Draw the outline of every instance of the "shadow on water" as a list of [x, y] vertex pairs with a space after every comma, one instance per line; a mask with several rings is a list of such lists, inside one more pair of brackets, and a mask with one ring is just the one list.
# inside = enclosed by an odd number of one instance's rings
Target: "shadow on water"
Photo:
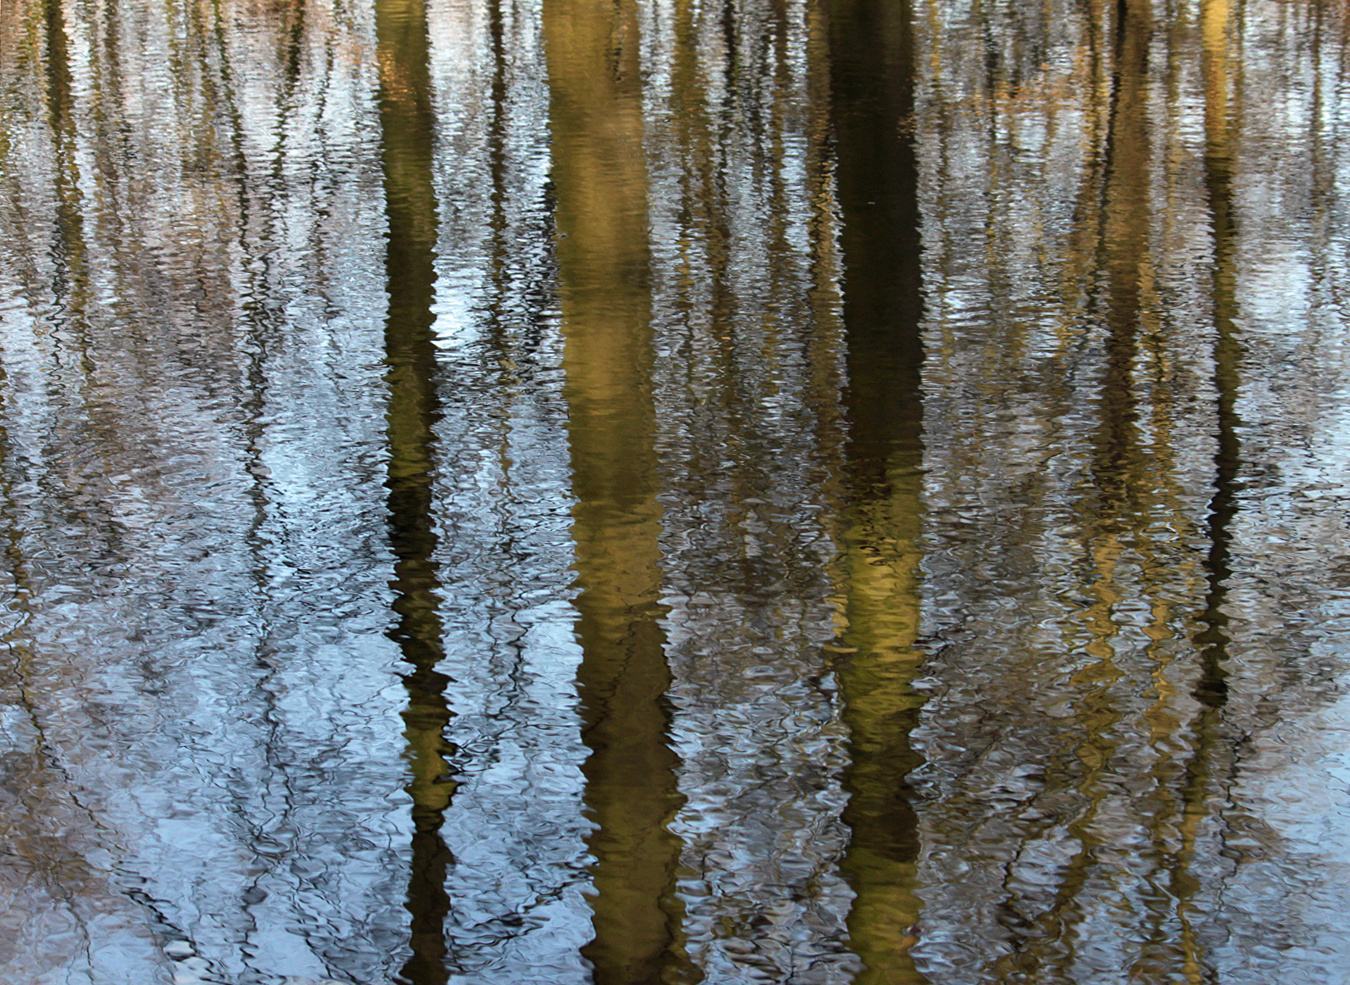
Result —
[[843, 780], [851, 798], [843, 814], [852, 838], [842, 867], [856, 896], [847, 922], [852, 946], [865, 964], [859, 983], [925, 983], [928, 979], [916, 968], [909, 949], [917, 942], [920, 903], [914, 889], [919, 855], [918, 821], [906, 779], [922, 762], [910, 739], [922, 701], [910, 686], [922, 662], [915, 645], [920, 617], [919, 579], [922, 476], [921, 322], [923, 315], [917, 174], [912, 132], [915, 64], [910, 5], [863, 0], [837, 0], [829, 6], [829, 53], [844, 275], [843, 311], [848, 379], [845, 407], [850, 429], [844, 454], [851, 487], [845, 539], [845, 622], [838, 668], [853, 756]]
[[401, 969], [402, 979], [415, 985], [442, 985], [449, 980], [444, 922], [451, 906], [444, 881], [452, 856], [439, 833], [455, 787], [447, 758], [452, 751], [444, 733], [451, 716], [444, 692], [450, 678], [436, 669], [444, 653], [438, 593], [441, 585], [434, 556], [438, 541], [432, 511], [436, 440], [433, 429], [440, 415], [432, 328], [438, 210], [431, 178], [434, 124], [429, 73], [429, 44], [425, 8], [420, 0], [379, 0], [376, 13], [380, 83], [380, 116], [388, 229], [387, 269], [389, 302], [385, 341], [389, 398], [387, 415], [389, 532], [396, 560], [392, 585], [397, 623], [390, 633], [411, 668], [404, 678], [409, 700], [403, 715], [412, 777], [409, 788], [414, 826], [407, 906], [411, 916], [411, 957]]
[[566, 401], [573, 482], [577, 633], [584, 654], [578, 672], [585, 745], [586, 809], [596, 828], [590, 838], [595, 938], [583, 949], [599, 985], [621, 985], [698, 980], [683, 953], [681, 909], [673, 890], [681, 842], [667, 827], [683, 801], [676, 784], [677, 757], [668, 743], [670, 714], [665, 695], [672, 680], [665, 653], [658, 542], [661, 530], [652, 385], [651, 292], [636, 4], [597, 5], [586, 0], [545, 0], [543, 18], [549, 85]]

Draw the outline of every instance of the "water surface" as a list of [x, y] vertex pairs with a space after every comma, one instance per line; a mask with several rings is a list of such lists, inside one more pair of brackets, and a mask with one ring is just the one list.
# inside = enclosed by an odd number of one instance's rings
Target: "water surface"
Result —
[[20, 0], [0, 9], [0, 979], [22, 985], [220, 982], [229, 985], [800, 983], [916, 985], [1325, 982], [1350, 965], [1350, 636], [1350, 287], [1344, 262], [1350, 233], [1350, 26], [1338, 5], [1307, 0], [1062, 2], [570, 0], [168, 0], [154, 5]]

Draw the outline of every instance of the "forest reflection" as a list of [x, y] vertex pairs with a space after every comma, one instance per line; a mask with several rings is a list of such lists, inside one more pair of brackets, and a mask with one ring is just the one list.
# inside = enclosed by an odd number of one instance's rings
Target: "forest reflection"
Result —
[[1309, 0], [1050, 0], [1038, 6], [958, 0], [373, 0], [170, 0], [154, 6], [19, 0], [0, 10], [0, 980], [25, 982], [548, 983], [1316, 983], [1349, 964], [1350, 764], [1345, 635], [1350, 628], [1350, 313], [1344, 257], [1350, 232], [1350, 26], [1340, 5]]

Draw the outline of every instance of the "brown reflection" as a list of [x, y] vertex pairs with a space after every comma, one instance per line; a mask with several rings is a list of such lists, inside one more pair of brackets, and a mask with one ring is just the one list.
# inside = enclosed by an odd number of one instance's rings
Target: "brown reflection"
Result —
[[[711, 13], [690, 0], [676, 0], [674, 15], [674, 44], [670, 98], [675, 124], [676, 145], [681, 153], [679, 247], [685, 270], [681, 280], [681, 307], [687, 311], [697, 303], [691, 299], [703, 290], [692, 271], [698, 268], [700, 244], [708, 278], [710, 331], [717, 342], [717, 367], [727, 382], [720, 397], [732, 413], [739, 394], [732, 327], [737, 301], [731, 286], [731, 209], [727, 200], [725, 123], [713, 108], [710, 92], [709, 68], [700, 56], [702, 19]], [[725, 59], [725, 86], [734, 86], [735, 56], [735, 23], [731, 4], [723, 4], [719, 25]]]
[[46, 33], [46, 49], [48, 120], [54, 142], [55, 158], [56, 223], [52, 254], [55, 265], [52, 287], [57, 305], [70, 311], [83, 371], [87, 373], [92, 369], [83, 319], [88, 300], [87, 254], [76, 146], [76, 127], [69, 46], [61, 0], [45, 0], [43, 5]]
[[1151, 279], [1149, 245], [1151, 222], [1149, 187], [1151, 169], [1148, 118], [1148, 51], [1152, 35], [1151, 8], [1147, 3], [1134, 0], [1117, 4], [1115, 20], [1116, 69], [1106, 137], [1102, 253], [1106, 287], [1107, 366], [1101, 389], [1099, 426], [1093, 475], [1107, 516], [1118, 512], [1133, 495], [1133, 482], [1141, 472], [1134, 373], [1145, 297]]
[[921, 761], [909, 741], [921, 704], [911, 685], [922, 659], [915, 648], [920, 608], [918, 579], [922, 476], [921, 333], [922, 304], [916, 168], [911, 135], [915, 65], [910, 6], [870, 0], [836, 0], [829, 7], [829, 48], [844, 275], [843, 313], [847, 352], [849, 437], [845, 451], [853, 501], [847, 513], [845, 606], [839, 674], [852, 741], [852, 761], [844, 780], [851, 798], [843, 816], [853, 835], [842, 867], [856, 895], [848, 921], [851, 943], [865, 965], [860, 983], [926, 983], [909, 953], [918, 935], [919, 904], [914, 885], [919, 852], [918, 824], [905, 779]]
[[805, 345], [811, 374], [806, 398], [816, 424], [816, 439], [822, 461], [830, 463], [831, 471], [841, 475], [842, 429], [839, 425], [842, 411], [838, 397], [842, 387], [838, 355], [843, 349], [843, 326], [840, 318], [842, 273], [838, 245], [838, 203], [833, 161], [831, 74], [828, 51], [830, 17], [827, 6], [814, 4], [807, 7], [808, 64], [807, 68], [808, 152], [805, 167], [812, 206], [808, 224], [810, 236], [809, 296], [811, 332]]
[[1087, 150], [1074, 202], [1074, 221], [1065, 253], [1065, 269], [1061, 289], [1071, 305], [1071, 316], [1087, 317], [1077, 306], [1083, 303], [1081, 287], [1091, 280], [1103, 229], [1103, 175], [1109, 153], [1107, 135], [1109, 126], [1112, 88], [1111, 77], [1111, 60], [1108, 56], [1106, 14], [1102, 0], [1081, 0], [1086, 51], [1085, 84], [1080, 106], [1085, 116], [1084, 141]]
[[[100, 364], [111, 360], [97, 358], [97, 335], [91, 331], [91, 316], [96, 312], [91, 285], [91, 240], [97, 241], [101, 187], [88, 202], [82, 189], [85, 177], [99, 178], [96, 167], [91, 176], [81, 176], [80, 162], [84, 148], [96, 154], [103, 141], [82, 133], [77, 119], [76, 80], [72, 72], [72, 51], [61, 0], [46, 0], [41, 6], [45, 30], [46, 106], [52, 141], [52, 178], [55, 195], [49, 256], [53, 264], [49, 286], [54, 304], [49, 310], [58, 359], [78, 375], [68, 381], [61, 398], [96, 439], [88, 446], [97, 467], [79, 466], [74, 458], [65, 460], [74, 470], [64, 478], [76, 492], [71, 500], [86, 516], [107, 515], [106, 477], [116, 473], [109, 455], [120, 439], [108, 408], [94, 395], [105, 380], [100, 378]], [[109, 524], [89, 524], [88, 536], [116, 545], [121, 536]]]
[[438, 210], [432, 182], [433, 129], [426, 15], [422, 0], [379, 0], [376, 7], [384, 177], [389, 234], [387, 261], [389, 304], [386, 333], [389, 397], [387, 437], [390, 455], [387, 480], [390, 533], [396, 560], [392, 582], [398, 621], [391, 633], [412, 669], [404, 678], [409, 700], [403, 715], [412, 775], [410, 786], [414, 827], [407, 907], [411, 915], [411, 957], [400, 973], [412, 985], [442, 985], [449, 980], [444, 923], [450, 905], [444, 886], [450, 854], [439, 833], [455, 787], [447, 758], [452, 750], [444, 734], [451, 715], [443, 693], [450, 680], [436, 669], [443, 655], [438, 592], [441, 586], [434, 556], [438, 541], [432, 516], [435, 445], [434, 425], [440, 416], [432, 328]]
[[[1105, 322], [1105, 367], [1099, 387], [1091, 463], [1095, 497], [1079, 505], [1084, 517], [1082, 556], [1084, 610], [1079, 618], [1086, 632], [1085, 660], [1070, 679], [1079, 692], [1076, 721], [1063, 756], [1065, 775], [1047, 770], [1047, 787], [1070, 781], [1084, 798], [1082, 808], [1064, 827], [1076, 847], [1059, 871], [1048, 906], [1033, 922], [1019, 918], [1012, 898], [1004, 902], [1003, 923], [1014, 929], [1013, 951], [995, 966], [1004, 975], [1043, 973], [1052, 967], [1066, 974], [1077, 959], [1078, 928], [1089, 909], [1082, 904], [1099, 872], [1099, 858], [1106, 842], [1101, 830], [1110, 799], [1123, 713], [1115, 689], [1125, 675], [1116, 662], [1122, 621], [1117, 610], [1128, 590], [1122, 564], [1132, 545], [1147, 546], [1141, 527], [1150, 469], [1140, 445], [1136, 366], [1152, 303], [1151, 210], [1151, 146], [1148, 115], [1148, 55], [1153, 29], [1151, 9], [1146, 0], [1123, 0], [1110, 8], [1114, 49], [1100, 168], [1089, 165], [1084, 178], [1100, 175], [1101, 210], [1080, 206], [1079, 245], [1086, 249], [1094, 241], [1084, 226], [1099, 222], [1095, 253], [1101, 274], [1093, 300]], [[1089, 36], [1093, 52], [1102, 42], [1094, 29]]]
[[1223, 715], [1227, 700], [1228, 618], [1224, 610], [1232, 570], [1230, 558], [1233, 522], [1237, 514], [1236, 482], [1241, 463], [1240, 420], [1237, 413], [1242, 347], [1236, 331], [1236, 226], [1232, 199], [1234, 170], [1233, 142], [1234, 98], [1229, 50], [1232, 15], [1230, 0], [1203, 0], [1201, 7], [1202, 55], [1201, 64], [1205, 95], [1205, 188], [1213, 241], [1211, 285], [1214, 340], [1213, 356], [1217, 447], [1214, 457], [1214, 478], [1207, 525], [1208, 553], [1206, 561], [1207, 590], [1195, 640], [1200, 656], [1200, 673], [1192, 692], [1200, 708], [1190, 728], [1191, 759], [1186, 768], [1181, 807], [1179, 864], [1172, 868], [1169, 890], [1178, 901], [1178, 917], [1182, 925], [1187, 971], [1193, 981], [1218, 981], [1199, 944], [1196, 925], [1201, 915], [1193, 901], [1201, 885], [1196, 870], [1201, 825], [1207, 821], [1207, 803], [1233, 768], [1230, 737], [1225, 734]]
[[1214, 492], [1210, 506], [1209, 529], [1210, 552], [1207, 561], [1209, 587], [1204, 618], [1206, 630], [1201, 639], [1205, 673], [1196, 697], [1209, 706], [1222, 704], [1226, 691], [1223, 663], [1227, 619], [1222, 610], [1230, 568], [1231, 523], [1236, 514], [1235, 485], [1241, 457], [1237, 409], [1241, 348], [1236, 329], [1236, 242], [1233, 204], [1232, 97], [1231, 71], [1228, 51], [1231, 14], [1229, 0], [1204, 0], [1200, 8], [1203, 39], [1202, 72], [1205, 88], [1205, 182], [1213, 241], [1212, 289], [1214, 330], [1214, 383], [1218, 447], [1215, 456]]
[[666, 739], [671, 720], [664, 696], [671, 679], [666, 661], [658, 562], [661, 525], [654, 432], [648, 238], [636, 5], [629, 0], [602, 6], [584, 0], [545, 0], [543, 15], [549, 82], [566, 396], [573, 477], [578, 620], [577, 633], [584, 652], [578, 675], [587, 747], [585, 803], [596, 828], [591, 839], [595, 939], [583, 950], [600, 985], [625, 985], [697, 979], [683, 954], [680, 907], [673, 894], [680, 842], [667, 826], [682, 802], [674, 777], [678, 762]]

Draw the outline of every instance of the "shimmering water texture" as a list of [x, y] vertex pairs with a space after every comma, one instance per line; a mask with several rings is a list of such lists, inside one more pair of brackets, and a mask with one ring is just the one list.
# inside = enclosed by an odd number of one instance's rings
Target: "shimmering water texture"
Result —
[[5, 985], [582, 985], [1289, 985], [1350, 984], [1350, 13], [1332, 0], [148, 0], [4, 0], [0, 12], [0, 974]]

